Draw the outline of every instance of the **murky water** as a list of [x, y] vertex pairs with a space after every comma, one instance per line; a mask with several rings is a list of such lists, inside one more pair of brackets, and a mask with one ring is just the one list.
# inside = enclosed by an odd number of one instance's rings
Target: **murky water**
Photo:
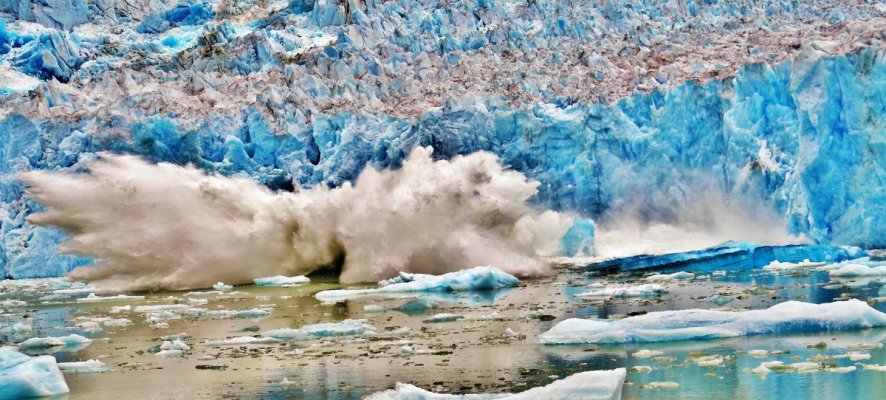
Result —
[[[886, 312], [886, 304], [877, 297], [881, 283], [875, 280], [830, 281], [826, 272], [776, 274], [760, 271], [709, 275], [692, 281], [664, 283], [665, 293], [657, 297], [596, 301], [574, 297], [590, 283], [632, 282], [639, 276], [618, 275], [599, 277], [579, 269], [560, 269], [554, 277], [527, 281], [514, 290], [457, 298], [431, 298], [437, 308], [406, 312], [395, 310], [412, 299], [365, 298], [323, 305], [312, 297], [317, 291], [339, 287], [332, 278], [317, 277], [310, 284], [289, 288], [238, 287], [224, 293], [158, 293], [136, 300], [84, 304], [70, 301], [42, 305], [37, 299], [49, 289], [27, 289], [7, 284], [0, 293], [7, 322], [27, 316], [34, 328], [30, 336], [54, 336], [78, 333], [96, 340], [80, 351], [53, 353], [61, 361], [99, 359], [114, 369], [108, 373], [65, 374], [73, 399], [166, 398], [255, 398], [356, 399], [404, 381], [434, 391], [457, 393], [518, 391], [545, 384], [579, 371], [629, 367], [623, 398], [738, 399], [776, 398], [845, 399], [881, 399], [886, 391], [886, 372], [862, 368], [862, 364], [886, 364], [886, 329], [792, 335], [767, 335], [724, 340], [675, 342], [643, 345], [614, 345], [546, 346], [535, 343], [538, 335], [567, 317], [617, 318], [636, 313], [691, 308], [758, 309], [791, 299], [818, 303], [850, 298], [868, 299], [878, 310]], [[230, 337], [256, 335], [267, 330], [362, 318], [377, 329], [374, 335], [320, 339], [263, 345], [210, 347], [200, 343]], [[148, 321], [149, 314], [134, 311], [138, 305], [187, 304], [207, 310], [247, 310], [257, 308], [271, 310], [271, 316], [258, 320], [233, 318], [229, 315], [207, 315]], [[166, 358], [155, 354], [163, 336], [186, 333], [191, 352], [180, 358]], [[811, 361], [827, 367], [812, 373], [776, 370], [764, 375], [751, 371], [765, 361], [782, 361], [786, 364]], [[122, 327], [104, 326], [102, 332], [85, 332], [75, 325], [102, 317], [129, 318], [134, 324]], [[452, 322], [429, 323], [423, 320], [436, 313], [453, 313], [464, 317]], [[131, 305], [133, 310], [111, 313], [113, 307]], [[698, 365], [707, 359], [723, 360], [712, 366]], [[652, 382], [673, 382], [666, 387], [651, 388]], [[855, 371], [833, 372], [848, 366], [856, 366]], [[26, 304], [16, 304], [8, 299], [25, 300]], [[845, 355], [853, 350], [855, 361]], [[518, 334], [509, 337], [507, 328]]]

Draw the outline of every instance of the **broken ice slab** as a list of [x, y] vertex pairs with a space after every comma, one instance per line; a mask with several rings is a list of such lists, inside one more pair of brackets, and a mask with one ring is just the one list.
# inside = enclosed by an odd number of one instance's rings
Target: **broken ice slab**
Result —
[[69, 393], [69, 389], [54, 357], [50, 356], [43, 356], [33, 357], [20, 353], [9, 347], [1, 347], [0, 352], [0, 399], [16, 399], [59, 395]]
[[272, 330], [262, 333], [262, 337], [280, 340], [303, 340], [315, 338], [319, 338], [341, 336], [356, 336], [376, 331], [374, 327], [368, 324], [366, 320], [345, 320], [340, 322], [322, 323], [304, 326], [298, 329], [288, 328], [284, 328]]
[[626, 343], [641, 343], [728, 338], [754, 335], [847, 330], [886, 327], [886, 313], [880, 312], [859, 299], [840, 302], [817, 304], [789, 301], [775, 305], [767, 309], [737, 312], [696, 309], [654, 312], [618, 320], [586, 319], [573, 318], [560, 322], [538, 338], [542, 344]]
[[838, 262], [867, 256], [866, 252], [858, 247], [844, 246], [810, 245], [806, 244], [775, 246], [763, 246], [748, 242], [728, 242], [704, 249], [685, 252], [653, 255], [640, 255], [597, 262], [585, 266], [591, 270], [607, 270], [614, 269], [620, 271], [649, 270], [689, 270], [699, 272], [719, 270], [748, 270], [761, 268], [775, 261], [796, 263], [803, 262]]
[[92, 340], [76, 334], [69, 334], [71, 335], [59, 337], [39, 337], [31, 338], [19, 344], [18, 345], [20, 349], [28, 351], [29, 350], [39, 350], [60, 347], [72, 350], [76, 349], [77, 350], [84, 348], [90, 344]]
[[[437, 276], [422, 274], [401, 273], [396, 277], [379, 283], [379, 288], [330, 290], [322, 291], [314, 296], [322, 302], [333, 302], [366, 296], [403, 297], [414, 297], [418, 294], [429, 294], [442, 295], [441, 301], [459, 301], [464, 296], [454, 293], [465, 292], [487, 292], [497, 289], [517, 287], [520, 283], [519, 279], [497, 268], [489, 266], [482, 266], [453, 272]], [[465, 296], [470, 301], [474, 296]], [[481, 301], [485, 298], [477, 298]]]
[[381, 392], [371, 395], [365, 400], [394, 400], [421, 399], [454, 400], [462, 399], [485, 400], [497, 399], [502, 400], [555, 399], [613, 400], [620, 399], [626, 375], [625, 367], [611, 370], [587, 371], [574, 374], [545, 386], [533, 388], [520, 393], [477, 394], [463, 395], [434, 393], [408, 384], [398, 383], [394, 389]]

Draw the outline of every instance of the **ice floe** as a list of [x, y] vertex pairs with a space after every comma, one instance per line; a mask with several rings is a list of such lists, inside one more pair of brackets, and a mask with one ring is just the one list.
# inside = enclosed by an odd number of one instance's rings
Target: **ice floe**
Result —
[[655, 274], [644, 277], [643, 280], [652, 282], [661, 281], [686, 281], [691, 280], [695, 278], [695, 274], [690, 272], [680, 271], [682, 272], [678, 272], [667, 274]]
[[310, 282], [309, 278], [304, 276], [300, 276], [288, 277], [279, 275], [277, 276], [260, 278], [254, 279], [254, 284], [257, 286], [279, 286], [281, 287], [298, 285]]
[[886, 276], [886, 265], [880, 266], [871, 266], [860, 264], [849, 264], [829, 271], [830, 276], [837, 277], [859, 277], [882, 276]]
[[380, 287], [367, 289], [349, 289], [321, 291], [314, 296], [319, 300], [325, 302], [333, 302], [362, 296], [418, 293], [425, 292], [450, 292], [491, 290], [518, 286], [520, 282], [517, 278], [494, 267], [488, 266], [481, 266], [440, 275], [434, 275], [403, 273], [394, 278], [379, 283]]
[[56, 347], [77, 348], [81, 348], [90, 344], [92, 340], [77, 334], [71, 334], [67, 336], [57, 337], [42, 337], [30, 338], [23, 342], [18, 344], [19, 348], [25, 350], [40, 349], [44, 349]]
[[580, 372], [542, 387], [536, 387], [520, 393], [512, 394], [507, 393], [497, 394], [477, 394], [461, 395], [434, 393], [408, 384], [398, 383], [394, 389], [376, 393], [367, 397], [366, 400], [455, 400], [459, 399], [482, 400], [496, 399], [501, 400], [558, 399], [595, 400], [611, 400], [620, 399], [627, 369], [620, 368], [615, 370], [592, 371]]
[[262, 333], [262, 337], [283, 340], [302, 340], [314, 338], [318, 338], [340, 336], [354, 336], [376, 331], [374, 327], [368, 324], [366, 320], [345, 320], [340, 322], [324, 323], [304, 326], [298, 329], [286, 328], [272, 330]]
[[54, 357], [50, 356], [43, 356], [33, 357], [20, 353], [9, 347], [1, 347], [0, 352], [0, 399], [17, 399], [35, 397], [51, 396], [68, 393], [69, 389]]
[[64, 372], [81, 373], [101, 373], [111, 371], [110, 367], [104, 363], [94, 359], [77, 362], [64, 362], [58, 363], [58, 367]]
[[539, 341], [545, 344], [654, 342], [724, 338], [763, 334], [860, 329], [886, 326], [886, 314], [874, 309], [864, 302], [856, 300], [819, 304], [790, 301], [775, 305], [767, 309], [735, 312], [697, 309], [655, 312], [619, 320], [573, 319], [562, 321], [540, 336]]
[[656, 296], [662, 293], [662, 287], [657, 284], [642, 284], [642, 285], [618, 287], [608, 287], [604, 286], [600, 287], [593, 287], [592, 289], [575, 295], [575, 297], [598, 298], [602, 297], [606, 298], [613, 297], [633, 297]]

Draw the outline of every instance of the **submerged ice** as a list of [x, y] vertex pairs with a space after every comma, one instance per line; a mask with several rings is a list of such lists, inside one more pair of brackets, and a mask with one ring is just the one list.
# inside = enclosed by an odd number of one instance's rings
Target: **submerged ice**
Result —
[[398, 170], [364, 170], [354, 183], [331, 189], [320, 187], [288, 193], [275, 193], [246, 178], [208, 174], [196, 168], [162, 163], [154, 165], [136, 157], [102, 154], [102, 160], [90, 163], [88, 173], [31, 172], [22, 177], [32, 186], [27, 192], [50, 209], [28, 217], [34, 223], [59, 227], [72, 233], [62, 251], [96, 257], [98, 264], [75, 269], [70, 277], [90, 281], [105, 290], [208, 287], [217, 281], [241, 284], [272, 275], [301, 275], [342, 262], [341, 282], [376, 281], [402, 272], [442, 273], [475, 265], [491, 264], [518, 276], [537, 276], [550, 271], [541, 257], [560, 254], [561, 240], [579, 219], [570, 214], [537, 211], [526, 202], [537, 193], [538, 183], [503, 167], [495, 155], [480, 152], [446, 161], [433, 161], [430, 148], [416, 148]]
[[842, 302], [815, 304], [792, 301], [784, 302], [762, 310], [740, 311], [720, 311], [696, 309], [654, 312], [619, 320], [569, 319], [561, 322], [539, 336], [539, 342], [545, 344], [612, 343], [636, 343], [715, 339], [764, 334], [848, 330], [881, 327], [886, 327], [886, 314], [876, 310], [863, 301], [849, 300]]

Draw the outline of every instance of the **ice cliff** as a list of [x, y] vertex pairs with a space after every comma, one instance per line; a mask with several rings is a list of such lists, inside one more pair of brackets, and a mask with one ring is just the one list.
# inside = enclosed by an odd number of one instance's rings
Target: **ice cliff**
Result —
[[[533, 201], [540, 206], [598, 217], [628, 206], [647, 219], [674, 219], [713, 192], [771, 210], [793, 231], [817, 242], [875, 247], [886, 245], [886, 143], [884, 132], [886, 68], [882, 46], [886, 7], [876, 2], [709, 1], [532, 1], [458, 0], [450, 2], [331, 0], [253, 1], [83, 0], [23, 0], [0, 2], [0, 267], [5, 277], [57, 276], [91, 260], [56, 254], [62, 232], [29, 224], [24, 218], [42, 208], [26, 195], [17, 174], [33, 170], [82, 170], [101, 150], [137, 154], [152, 160], [195, 165], [206, 170], [248, 176], [276, 191], [325, 185], [335, 187], [354, 179], [367, 166], [397, 168], [415, 146], [431, 146], [439, 159], [486, 149], [498, 155], [504, 164], [542, 183]], [[587, 237], [592, 225], [572, 234]], [[581, 240], [564, 240], [564, 246], [575, 247]]]

